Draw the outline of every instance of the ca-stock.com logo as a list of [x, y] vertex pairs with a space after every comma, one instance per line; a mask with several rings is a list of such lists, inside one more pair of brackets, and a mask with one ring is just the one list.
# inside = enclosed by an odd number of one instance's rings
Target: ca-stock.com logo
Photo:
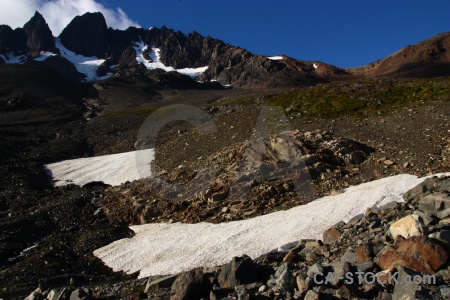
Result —
[[[282, 107], [273, 106], [262, 107], [251, 134], [248, 138], [245, 150], [240, 161], [236, 176], [227, 188], [226, 195], [229, 200], [245, 200], [255, 181], [272, 180], [289, 180], [294, 186], [295, 192], [303, 198], [316, 199], [316, 191], [299, 147], [294, 147], [296, 141], [292, 141], [292, 135], [282, 134], [292, 130], [289, 122]], [[140, 128], [135, 146], [136, 150], [154, 150], [145, 153], [154, 157], [157, 137], [164, 126], [176, 121], [184, 121], [193, 126], [199, 135], [215, 135], [220, 138], [217, 127], [211, 115], [197, 107], [184, 104], [164, 106], [158, 109], [149, 115]], [[188, 182], [178, 183], [169, 182], [165, 180], [155, 172], [155, 160], [142, 155], [136, 155], [137, 168], [143, 178], [148, 177], [144, 181], [150, 191], [158, 197], [169, 200], [192, 199], [201, 191], [209, 187], [217, 177], [216, 171], [207, 167], [197, 170], [195, 177]], [[288, 144], [281, 152], [278, 160], [269, 162], [262, 159], [274, 139], [284, 145]], [[136, 151], [137, 154], [144, 151]], [[234, 142], [229, 140], [230, 145]], [[153, 175], [147, 177], [148, 173]]]

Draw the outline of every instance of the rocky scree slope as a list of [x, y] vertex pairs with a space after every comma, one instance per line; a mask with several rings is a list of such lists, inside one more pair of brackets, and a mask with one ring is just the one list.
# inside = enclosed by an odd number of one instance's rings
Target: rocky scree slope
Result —
[[284, 299], [406, 299], [447, 299], [450, 295], [450, 267], [449, 262], [450, 240], [449, 236], [450, 212], [450, 177], [429, 178], [403, 195], [404, 203], [390, 203], [378, 209], [367, 208], [363, 216], [347, 223], [340, 222], [324, 232], [321, 240], [303, 240], [284, 252], [273, 252], [254, 260], [247, 256], [236, 257], [229, 263], [222, 266], [204, 269], [196, 269], [176, 275], [157, 277], [94, 286], [85, 286], [73, 280], [68, 287], [53, 289], [42, 285], [30, 294], [28, 299], [50, 298], [56, 296], [60, 299], [115, 299], [127, 297], [139, 299]]

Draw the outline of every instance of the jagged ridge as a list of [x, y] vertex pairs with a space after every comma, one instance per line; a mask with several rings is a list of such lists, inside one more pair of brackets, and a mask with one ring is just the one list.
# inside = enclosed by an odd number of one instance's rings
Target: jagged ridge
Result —
[[[244, 49], [230, 45], [220, 40], [203, 36], [196, 32], [186, 35], [179, 31], [175, 31], [166, 27], [146, 29], [131, 27], [126, 30], [116, 30], [108, 28], [104, 16], [100, 13], [87, 13], [73, 19], [62, 32], [59, 37], [61, 44], [75, 53], [88, 57], [95, 57], [105, 60], [96, 73], [101, 77], [109, 72], [116, 73], [137, 66], [135, 44], [141, 42], [148, 46], [160, 49], [160, 62], [175, 69], [207, 67], [209, 68], [196, 79], [200, 81], [218, 80], [221, 84], [247, 88], [266, 87], [282, 87], [314, 85], [318, 83], [372, 77], [433, 77], [450, 75], [450, 50], [450, 33], [442, 34], [413, 46], [409, 46], [382, 60], [360, 68], [344, 69], [319, 62], [306, 62], [283, 56], [275, 60], [260, 55], [256, 55]], [[52, 34], [42, 15], [37, 12], [22, 28], [13, 30], [7, 25], [0, 25], [0, 63], [4, 63], [8, 54], [25, 55], [16, 61], [36, 64], [34, 60], [43, 50], [58, 54]], [[53, 67], [66, 76], [75, 79], [74, 72], [63, 59], [54, 57], [38, 62]], [[147, 49], [143, 54], [146, 59], [150, 60], [151, 53]]]

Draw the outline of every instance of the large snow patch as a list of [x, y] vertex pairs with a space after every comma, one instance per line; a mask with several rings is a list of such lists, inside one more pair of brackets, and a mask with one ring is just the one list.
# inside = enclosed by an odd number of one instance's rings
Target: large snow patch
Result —
[[78, 71], [86, 76], [85, 81], [102, 80], [109, 78], [113, 73], [109, 73], [104, 76], [98, 76], [96, 71], [105, 61], [104, 59], [100, 59], [96, 57], [88, 57], [77, 54], [71, 51], [64, 46], [61, 42], [59, 38], [55, 38], [55, 46], [60, 50], [61, 56], [65, 58], [73, 64]]
[[73, 183], [81, 186], [90, 182], [99, 181], [112, 185], [119, 185], [128, 181], [133, 181], [151, 176], [150, 162], [154, 160], [154, 149], [149, 149], [116, 154], [76, 159], [63, 161], [46, 165], [45, 168], [55, 181], [55, 186], [61, 186]]
[[412, 175], [402, 174], [348, 188], [346, 192], [336, 196], [327, 196], [314, 201], [306, 205], [296, 207], [286, 211], [277, 212], [247, 220], [216, 224], [205, 223], [191, 224], [148, 224], [129, 227], [136, 233], [134, 237], [118, 240], [93, 252], [102, 260], [115, 271], [124, 271], [130, 274], [140, 271], [140, 278], [156, 275], [174, 274], [198, 267], [210, 267], [227, 263], [235, 256], [246, 254], [254, 258], [274, 250], [281, 250], [301, 239], [321, 239], [323, 231], [342, 220], [346, 222], [362, 214], [366, 208], [380, 206], [393, 201], [399, 202], [403, 201], [402, 194], [425, 180]]

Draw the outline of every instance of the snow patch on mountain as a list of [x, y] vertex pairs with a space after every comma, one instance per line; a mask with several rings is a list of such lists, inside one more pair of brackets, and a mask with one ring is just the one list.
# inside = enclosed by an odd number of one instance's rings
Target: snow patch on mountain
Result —
[[115, 271], [123, 271], [129, 274], [140, 272], [139, 278], [157, 275], [175, 274], [199, 267], [212, 267], [227, 263], [235, 256], [246, 254], [253, 258], [257, 258], [271, 251], [281, 251], [294, 244], [301, 239], [321, 239], [324, 231], [340, 221], [347, 222], [362, 215], [367, 208], [379, 207], [390, 202], [403, 202], [402, 194], [422, 182], [426, 178], [419, 178], [412, 175], [402, 174], [366, 183], [348, 188], [344, 193], [334, 196], [327, 196], [316, 200], [305, 205], [298, 206], [286, 211], [280, 211], [246, 220], [215, 224], [210, 223], [184, 224], [180, 223], [168, 224], [153, 224], [139, 225], [130, 227], [135, 233], [135, 237], [118, 240], [93, 252], [99, 258]]
[[154, 149], [148, 149], [144, 150], [134, 151], [116, 154], [92, 157], [67, 160], [46, 165], [44, 167], [47, 172], [55, 181], [54, 186], [61, 186], [69, 184], [75, 184], [81, 186], [90, 182], [98, 181], [107, 184], [115, 186], [129, 181], [133, 181], [151, 176], [150, 164], [154, 159]]
[[315, 62], [313, 65], [314, 69], [317, 69], [318, 67], [318, 66]]
[[[175, 71], [184, 75], [190, 76], [192, 79], [197, 77], [208, 69], [208, 66], [196, 68], [190, 68], [176, 69], [170, 66], [165, 66], [160, 60], [160, 48], [151, 47], [149, 51], [148, 46], [141, 39], [139, 42], [135, 42], [133, 47], [136, 53], [136, 61], [143, 64], [146, 68], [150, 70], [157, 69], [162, 69], [166, 71], [166, 72]], [[145, 58], [144, 53], [148, 53], [150, 60]]]
[[99, 66], [106, 60], [95, 57], [86, 57], [75, 53], [67, 49], [61, 42], [59, 38], [55, 38], [55, 46], [60, 50], [61, 56], [65, 58], [71, 62], [76, 67], [77, 71], [85, 75], [86, 76], [85, 81], [103, 80], [109, 78], [113, 73], [109, 73], [104, 76], [98, 76], [96, 72]]
[[12, 51], [5, 54], [6, 55], [0, 54], [0, 57], [4, 60], [6, 64], [22, 64], [26, 62], [26, 56], [24, 55], [20, 55], [16, 56]]
[[273, 60], [282, 60], [283, 58], [283, 56], [273, 56], [271, 57], [267, 57], [268, 59]]
[[52, 56], [56, 56], [57, 54], [52, 52], [46, 51], [41, 51], [39, 56], [38, 56], [33, 60], [38, 61], [44, 61], [48, 58]]

